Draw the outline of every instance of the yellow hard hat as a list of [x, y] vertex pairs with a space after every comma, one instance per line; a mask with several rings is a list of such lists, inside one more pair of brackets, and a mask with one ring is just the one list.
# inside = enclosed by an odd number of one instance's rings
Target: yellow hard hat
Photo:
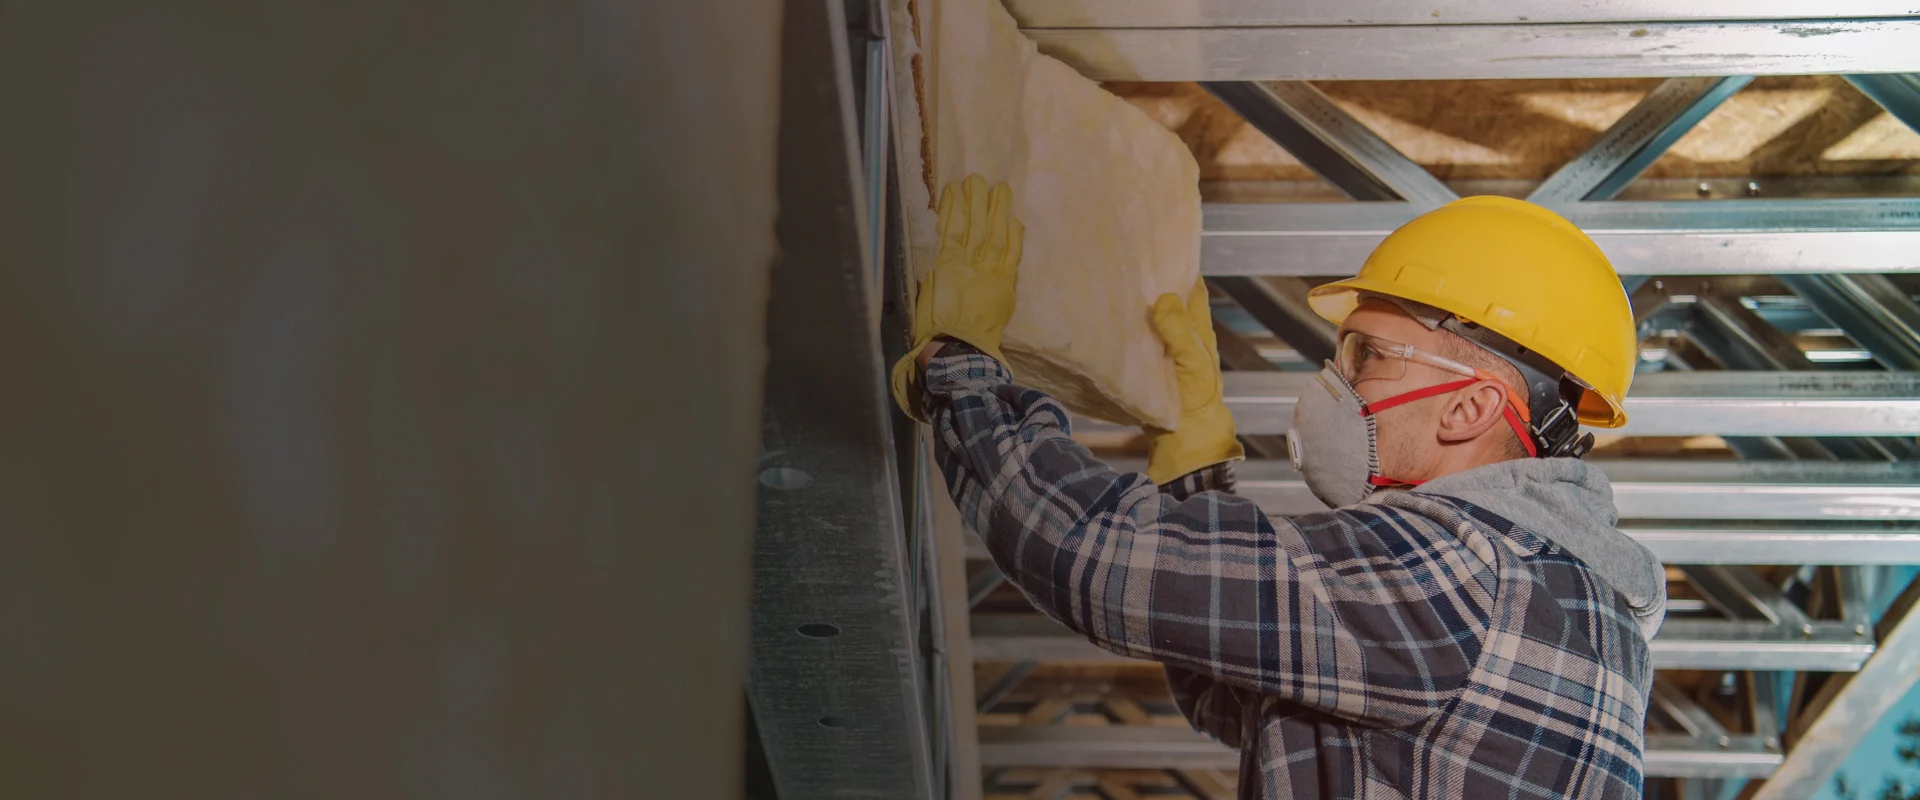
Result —
[[1622, 404], [1638, 361], [1638, 341], [1629, 300], [1616, 272], [1596, 244], [1568, 220], [1538, 205], [1504, 197], [1483, 196], [1460, 199], [1417, 217], [1391, 234], [1373, 251], [1355, 278], [1320, 286], [1308, 295], [1313, 310], [1339, 325], [1369, 292], [1430, 305], [1482, 326], [1547, 359], [1581, 383], [1584, 389], [1575, 409], [1579, 422], [1605, 428], [1621, 427], [1627, 420]]

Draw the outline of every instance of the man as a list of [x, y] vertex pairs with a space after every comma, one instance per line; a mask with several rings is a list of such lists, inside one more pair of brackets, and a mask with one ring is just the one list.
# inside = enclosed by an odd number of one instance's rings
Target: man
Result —
[[1197, 728], [1242, 751], [1242, 798], [1628, 798], [1642, 794], [1643, 723], [1652, 681], [1648, 643], [1665, 614], [1664, 571], [1650, 553], [1612, 527], [1618, 517], [1605, 476], [1577, 459], [1592, 444], [1574, 421], [1617, 427], [1637, 348], [1627, 299], [1606, 257], [1572, 224], [1540, 207], [1504, 198], [1466, 198], [1416, 219], [1383, 241], [1355, 278], [1314, 289], [1313, 309], [1340, 325], [1339, 356], [1300, 399], [1290, 442], [1309, 488], [1335, 509], [1278, 520], [1230, 492], [1231, 462], [1243, 457], [1225, 407], [1204, 290], [1160, 298], [1149, 313], [1175, 362], [1183, 409], [1177, 431], [1151, 431], [1148, 475], [1116, 473], [1068, 438], [1066, 412], [1045, 394], [1015, 386], [997, 347], [1012, 308], [1022, 227], [1010, 218], [1011, 192], [975, 176], [942, 194], [940, 256], [917, 298], [914, 350], [895, 368], [894, 387], [904, 409], [936, 426], [938, 459], [965, 520], [985, 541], [999, 567], [1039, 609], [1112, 652], [1163, 662], [1179, 706]]

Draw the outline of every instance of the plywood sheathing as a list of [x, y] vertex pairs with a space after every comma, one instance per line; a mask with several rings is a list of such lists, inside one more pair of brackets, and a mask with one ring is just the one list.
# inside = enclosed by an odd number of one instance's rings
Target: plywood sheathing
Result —
[[[1442, 180], [1542, 179], [1593, 144], [1602, 132], [1658, 84], [1658, 80], [1523, 80], [1322, 82], [1315, 84], [1350, 113]], [[1761, 77], [1719, 107], [1644, 174], [1653, 178], [1686, 178], [1920, 174], [1920, 138], [1838, 76]], [[1203, 181], [1313, 181], [1311, 171], [1193, 83], [1111, 83], [1106, 86], [1178, 134], [1199, 161]]]

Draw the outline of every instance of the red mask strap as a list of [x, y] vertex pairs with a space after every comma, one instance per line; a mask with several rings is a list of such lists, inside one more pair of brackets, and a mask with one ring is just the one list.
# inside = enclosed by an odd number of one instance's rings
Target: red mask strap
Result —
[[1531, 435], [1526, 426], [1515, 412], [1510, 402], [1503, 409], [1503, 415], [1517, 434], [1529, 458], [1537, 457], [1538, 453]]
[[[1477, 383], [1482, 379], [1475, 377], [1429, 387], [1394, 396], [1372, 404], [1363, 403], [1361, 409], [1362, 415], [1372, 415], [1392, 407], [1442, 394]], [[1510, 401], [1503, 406], [1502, 414], [1518, 436], [1529, 457], [1537, 457], [1537, 449], [1525, 423], [1521, 420]], [[1383, 487], [1404, 485], [1417, 486], [1425, 482], [1397, 479], [1376, 475], [1368, 477], [1369, 485]]]
[[1413, 486], [1422, 485], [1425, 481], [1406, 480], [1396, 479], [1378, 475], [1374, 475], [1368, 477], [1368, 483], [1373, 486], [1378, 487], [1386, 487], [1406, 485]]
[[1481, 378], [1475, 377], [1437, 385], [1397, 395], [1372, 404], [1362, 403], [1360, 412], [1364, 415], [1372, 415], [1393, 407], [1418, 400], [1443, 394], [1480, 382]]

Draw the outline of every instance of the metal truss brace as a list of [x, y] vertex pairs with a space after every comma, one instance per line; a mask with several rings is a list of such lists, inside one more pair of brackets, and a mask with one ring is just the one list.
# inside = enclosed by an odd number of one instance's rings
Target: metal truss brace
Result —
[[1609, 200], [1724, 101], [1752, 81], [1750, 76], [1715, 78], [1673, 78], [1663, 82], [1606, 131], [1594, 145], [1554, 173], [1527, 199], [1550, 206], [1573, 202]]
[[1848, 79], [1853, 85], [1910, 128], [1920, 133], [1920, 74], [1861, 74], [1849, 75]]
[[1280, 276], [1261, 277], [1227, 276], [1208, 279], [1208, 283], [1218, 288], [1263, 326], [1296, 351], [1309, 364], [1318, 364], [1333, 357], [1336, 349], [1337, 328], [1311, 310], [1306, 300], [1307, 284], [1299, 279]]
[[1422, 210], [1457, 199], [1457, 195], [1434, 176], [1356, 120], [1311, 84], [1304, 82], [1278, 82], [1268, 85], [1252, 82], [1208, 82], [1201, 85], [1325, 180], [1357, 201], [1405, 201]]
[[1877, 627], [1879, 648], [1857, 673], [1832, 676], [1823, 686], [1793, 726], [1792, 745], [1784, 762], [1766, 782], [1749, 795], [1752, 800], [1785, 800], [1812, 796], [1827, 784], [1838, 767], [1891, 707], [1905, 697], [1920, 677], [1920, 616], [1911, 612], [1920, 597], [1920, 581], [1915, 581], [1902, 593]]
[[[1682, 327], [1688, 338], [1731, 370], [1812, 370], [1814, 365], [1789, 337], [1743, 306], [1735, 296], [1704, 296], [1694, 304], [1694, 316]], [[1805, 439], [1759, 436], [1728, 441], [1728, 445], [1744, 458], [1762, 459], [1863, 460], [1892, 460], [1896, 457], [1889, 448], [1869, 439], [1828, 439], [1817, 441]]]
[[1810, 306], [1870, 352], [1887, 369], [1920, 370], [1920, 306], [1882, 274], [1842, 274], [1837, 275], [1783, 275], [1780, 279], [1807, 301]]

